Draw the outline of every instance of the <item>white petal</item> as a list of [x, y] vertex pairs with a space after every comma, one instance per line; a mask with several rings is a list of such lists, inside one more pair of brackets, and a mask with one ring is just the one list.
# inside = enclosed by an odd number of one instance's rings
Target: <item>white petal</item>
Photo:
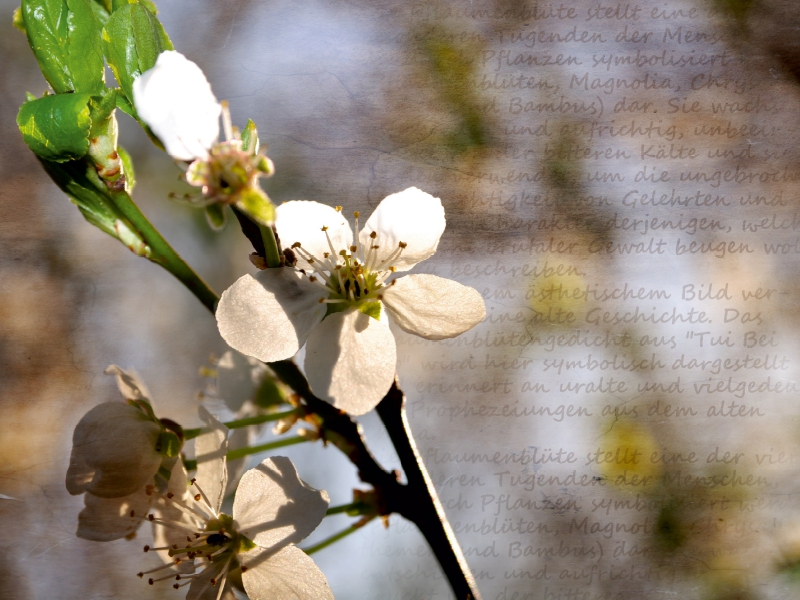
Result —
[[[398, 259], [393, 260], [384, 266], [395, 266], [398, 271], [405, 271], [434, 254], [446, 225], [444, 211], [441, 200], [412, 186], [401, 192], [389, 195], [379, 204], [359, 233], [359, 242], [367, 250], [372, 245], [379, 245], [378, 256], [381, 261], [397, 249], [400, 242], [405, 242], [407, 246]], [[377, 236], [374, 241], [369, 237], [372, 232], [376, 232]]]
[[85, 506], [79, 515], [78, 522], [77, 537], [93, 541], [110, 541], [122, 538], [135, 532], [147, 516], [156, 498], [155, 494], [147, 495], [143, 486], [139, 491], [132, 495], [119, 498], [101, 498], [87, 493], [84, 497]]
[[[289, 248], [296, 242], [300, 242], [303, 249], [322, 261], [325, 252], [331, 253], [331, 249], [322, 227], [326, 227], [334, 250], [337, 254], [341, 250], [347, 250], [353, 241], [353, 232], [342, 213], [327, 205], [312, 201], [289, 201], [278, 206], [276, 210], [275, 224], [282, 248]], [[295, 251], [298, 260], [297, 267], [307, 269], [310, 265]]]
[[[263, 425], [239, 428], [233, 430], [229, 433], [228, 442], [228, 446], [229, 450], [241, 448], [248, 446], [254, 440], [258, 433], [263, 427]], [[236, 459], [227, 460], [226, 463], [228, 474], [228, 481], [225, 492], [226, 496], [235, 492], [240, 477], [247, 463], [248, 456]]]
[[259, 548], [238, 555], [238, 559], [247, 569], [242, 575], [243, 584], [250, 600], [333, 600], [334, 596], [324, 575], [309, 556], [299, 549], [291, 545], [284, 548], [279, 552], [270, 556], [263, 550]]
[[247, 355], [269, 362], [291, 358], [305, 342], [311, 329], [321, 320], [325, 313], [325, 305], [318, 302], [325, 295], [320, 288], [289, 268], [273, 268], [258, 272], [255, 276], [247, 275], [240, 278], [222, 294], [216, 313], [220, 334], [231, 347]]
[[205, 494], [215, 511], [219, 511], [222, 503], [227, 482], [226, 455], [228, 447], [228, 428], [206, 410], [204, 406], [199, 406], [198, 411], [201, 419], [211, 431], [198, 436], [195, 442], [196, 456], [198, 460], [196, 477], [198, 486]]
[[331, 314], [314, 329], [308, 339], [304, 366], [312, 391], [318, 396], [352, 415], [361, 415], [374, 408], [388, 391], [394, 380], [396, 365], [396, 346], [393, 334], [385, 323], [374, 319], [354, 309], [343, 312]]
[[124, 370], [116, 365], [111, 365], [104, 370], [105, 375], [115, 375], [118, 388], [123, 398], [130, 400], [142, 400], [146, 401], [152, 405], [152, 396], [136, 371], [132, 369]]
[[165, 51], [159, 55], [155, 66], [136, 79], [133, 84], [133, 101], [140, 117], [163, 143], [167, 153], [176, 159], [183, 160], [205, 159], [208, 155], [208, 149], [217, 142], [219, 134], [219, 117], [221, 113], [221, 106], [217, 101], [205, 76], [199, 67], [180, 53], [173, 51]]
[[326, 491], [312, 488], [301, 481], [290, 459], [278, 456], [266, 459], [257, 467], [248, 471], [242, 476], [234, 502], [233, 516], [236, 521], [238, 531], [263, 548], [275, 550], [287, 544], [301, 541], [315, 529], [325, 515], [329, 502]]
[[482, 321], [486, 314], [485, 305], [482, 297], [478, 291], [455, 281], [428, 274], [416, 274], [398, 278], [394, 284], [387, 287], [383, 294], [383, 301], [389, 313], [400, 328], [407, 332], [432, 340], [439, 340], [454, 337], [472, 328]]
[[111, 402], [98, 405], [88, 412], [76, 426], [73, 437], [73, 447], [66, 479], [67, 490], [73, 495], [88, 492], [100, 497], [113, 498], [127, 496], [138, 491], [148, 483], [153, 483], [153, 477], [161, 465], [162, 457], [155, 449], [161, 429], [159, 425], [148, 419], [138, 408], [122, 402]]
[[224, 353], [218, 362], [217, 367], [216, 390], [217, 394], [225, 403], [230, 410], [235, 413], [239, 411], [245, 402], [252, 399], [267, 370], [266, 366], [258, 360], [235, 351], [229, 350]]

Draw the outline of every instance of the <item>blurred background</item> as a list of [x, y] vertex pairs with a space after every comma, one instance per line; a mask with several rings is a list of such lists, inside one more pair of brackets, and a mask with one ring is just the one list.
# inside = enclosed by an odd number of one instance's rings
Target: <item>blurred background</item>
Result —
[[[384, 196], [414, 185], [442, 199], [449, 224], [436, 255], [416, 268], [475, 286], [486, 298], [488, 319], [472, 332], [448, 342], [424, 342], [398, 331], [398, 370], [418, 442], [485, 599], [501, 600], [586, 598], [739, 600], [800, 598], [799, 418], [797, 372], [798, 294], [797, 197], [800, 100], [800, 10], [794, 2], [765, 0], [546, 4], [519, 0], [399, 2], [292, 2], [251, 0], [175, 0], [159, 4], [160, 17], [177, 50], [202, 66], [217, 96], [228, 100], [235, 125], [254, 119], [277, 173], [263, 185], [275, 203], [306, 198], [369, 214]], [[172, 598], [180, 592], [142, 583], [144, 527], [137, 540], [92, 544], [73, 535], [83, 499], [67, 495], [64, 484], [74, 426], [93, 405], [118, 398], [113, 380], [102, 372], [110, 364], [136, 368], [153, 393], [158, 415], [197, 427], [198, 394], [208, 384], [200, 369], [227, 350], [206, 310], [167, 273], [88, 225], [46, 176], [19, 136], [14, 118], [27, 90], [39, 95], [47, 88], [23, 35], [11, 26], [13, 1], [2, 0], [0, 119], [0, 457], [0, 520], [0, 598]], [[180, 253], [219, 293], [252, 267], [247, 257], [251, 249], [233, 221], [222, 233], [211, 233], [201, 212], [167, 198], [185, 191], [178, 168], [123, 114], [120, 140], [134, 158], [138, 178], [134, 199]], [[338, 598], [443, 599], [451, 594], [419, 532], [395, 515], [386, 530], [377, 521], [314, 557]], [[307, 483], [327, 490], [334, 505], [347, 503], [359, 483], [351, 464], [334, 448], [305, 444], [285, 449]], [[712, 324], [614, 323], [613, 314], [637, 307], [644, 311], [707, 310]], [[756, 371], [685, 367], [689, 360], [739, 359], [767, 354], [785, 357], [785, 369]], [[385, 468], [400, 467], [376, 417], [361, 418], [370, 444]], [[347, 516], [330, 516], [306, 543], [313, 543], [347, 526]], [[655, 232], [620, 219], [643, 217], [683, 222]], [[715, 172], [779, 173], [749, 182], [713, 180]], [[635, 121], [650, 134], [610, 136], [609, 127]], [[663, 369], [614, 369], [623, 361], [663, 361]], [[738, 397], [737, 384], [769, 378], [771, 386]], [[664, 239], [664, 254], [639, 252], [623, 244], [656, 243]], [[603, 292], [626, 286], [641, 296], [602, 300]], [[647, 204], [652, 198], [707, 197], [703, 202]], [[705, 251], [675, 254], [677, 242], [705, 244]], [[598, 451], [656, 460], [596, 460]], [[690, 295], [686, 285], [715, 291], [711, 298]], [[744, 226], [765, 218], [786, 227]], [[725, 382], [725, 392], [695, 385]], [[768, 255], [763, 244], [787, 244]], [[681, 181], [680, 172], [706, 175]]]

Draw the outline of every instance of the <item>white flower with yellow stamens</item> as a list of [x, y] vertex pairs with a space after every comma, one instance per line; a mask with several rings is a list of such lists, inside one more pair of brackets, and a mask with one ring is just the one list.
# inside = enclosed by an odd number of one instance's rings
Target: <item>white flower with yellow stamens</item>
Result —
[[446, 223], [441, 200], [413, 187], [384, 198], [359, 232], [356, 212], [356, 239], [339, 206], [335, 208], [312, 201], [290, 201], [276, 208], [276, 227], [281, 243], [292, 248], [287, 255], [296, 257], [296, 268], [273, 268], [240, 278], [223, 293], [216, 313], [220, 334], [232, 348], [266, 362], [288, 359], [306, 344], [305, 370], [313, 392], [348, 413], [360, 416], [373, 408], [391, 387], [396, 367], [396, 343], [383, 315], [383, 307], [402, 330], [434, 341], [457, 336], [478, 324], [485, 316], [484, 300], [475, 289], [434, 275], [416, 274], [388, 280], [396, 272], [406, 271], [435, 253]]
[[325, 576], [305, 553], [294, 545], [311, 533], [325, 516], [329, 501], [326, 492], [313, 489], [300, 480], [292, 462], [286, 457], [272, 457], [245, 473], [238, 486], [231, 516], [220, 512], [227, 477], [224, 457], [227, 429], [207, 413], [203, 416], [211, 432], [198, 438], [198, 472], [184, 497], [168, 494], [163, 497], [164, 505], [181, 510], [180, 518], [170, 519], [153, 516], [149, 519], [163, 532], [164, 546], [144, 549], [164, 552], [171, 558], [169, 563], [138, 574], [152, 584], [171, 579], [176, 590], [189, 585], [187, 600], [214, 600], [234, 598], [229, 581], [231, 576], [240, 577], [250, 600], [292, 599], [301, 600], [325, 600], [333, 598]]

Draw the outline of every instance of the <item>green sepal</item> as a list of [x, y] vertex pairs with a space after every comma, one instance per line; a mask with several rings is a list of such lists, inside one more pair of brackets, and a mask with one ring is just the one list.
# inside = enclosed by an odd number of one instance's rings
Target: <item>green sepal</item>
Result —
[[253, 155], [257, 154], [259, 149], [259, 141], [257, 129], [252, 119], [249, 119], [244, 129], [241, 133], [241, 139], [243, 143], [243, 150], [248, 151]]
[[133, 101], [132, 85], [135, 79], [154, 66], [159, 55], [164, 51], [173, 49], [171, 41], [154, 13], [140, 2], [128, 4], [115, 9], [102, 32], [102, 44], [107, 61], [129, 102]]
[[95, 0], [22, 0], [21, 12], [27, 37], [45, 78], [57, 93], [71, 92], [100, 94], [105, 86], [104, 79], [104, 63], [100, 40], [101, 26], [90, 3]]
[[374, 301], [372, 302], [365, 302], [359, 306], [359, 311], [377, 320], [380, 320], [382, 308], [382, 305], [380, 301]]
[[285, 402], [285, 397], [281, 390], [271, 376], [264, 377], [252, 401], [260, 408], [268, 408], [279, 405]]
[[240, 534], [238, 539], [238, 543], [235, 552], [237, 553], [241, 553], [249, 551], [253, 549], [257, 546], [254, 542], [245, 536]]
[[25, 142], [36, 155], [49, 161], [62, 162], [82, 158], [89, 150], [89, 136], [92, 123], [89, 104], [91, 98], [90, 94], [56, 94], [25, 102], [20, 108], [17, 118], [17, 123]]
[[216, 203], [212, 203], [204, 207], [207, 221], [212, 230], [219, 231], [225, 227], [227, 219], [226, 205], [218, 202]]
[[[64, 163], [58, 163], [40, 159], [45, 170], [51, 178], [79, 209], [86, 220], [107, 234], [120, 240], [138, 255], [149, 256], [150, 251], [136, 230], [115, 206], [107, 186], [98, 176], [94, 168], [83, 161], [75, 161]], [[156, 420], [148, 403], [143, 403], [147, 406], [139, 405], [142, 410]]]
[[182, 445], [180, 440], [174, 432], [170, 431], [162, 431], [159, 435], [156, 443], [155, 450], [164, 456], [170, 458], [178, 456], [181, 450]]
[[17, 7], [13, 12], [12, 23], [15, 28], [24, 33], [26, 33], [25, 23], [22, 14], [21, 7]]
[[242, 191], [236, 203], [236, 207], [257, 223], [264, 226], [271, 227], [275, 217], [275, 207], [261, 190], [256, 188], [251, 187]]
[[125, 184], [125, 190], [128, 194], [132, 193], [136, 182], [133, 162], [129, 153], [122, 147], [118, 145], [117, 150], [118, 154], [123, 166], [123, 171], [126, 177]]
[[166, 467], [162, 461], [162, 464], [159, 468], [154, 478], [156, 486], [162, 494], [168, 489], [168, 484], [171, 478], [171, 469]]

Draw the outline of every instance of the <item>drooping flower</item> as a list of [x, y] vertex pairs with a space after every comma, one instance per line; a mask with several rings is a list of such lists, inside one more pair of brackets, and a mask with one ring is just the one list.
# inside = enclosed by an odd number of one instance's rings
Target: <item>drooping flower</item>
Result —
[[[133, 83], [133, 100], [138, 114], [163, 144], [168, 154], [177, 160], [191, 162], [186, 174], [186, 180], [190, 185], [201, 188], [202, 196], [186, 195], [186, 199], [204, 207], [210, 224], [216, 229], [225, 224], [225, 205], [234, 204], [262, 224], [272, 224], [273, 207], [257, 182], [259, 177], [272, 175], [274, 167], [270, 159], [259, 153], [258, 135], [251, 121], [242, 136], [232, 127], [227, 104], [218, 102], [202, 70], [194, 63], [178, 52], [166, 51], [160, 54], [154, 67], [141, 75]], [[226, 141], [219, 142], [219, 121], [222, 115]]]
[[305, 370], [313, 393], [355, 416], [371, 410], [391, 387], [396, 367], [396, 344], [385, 319], [383, 307], [402, 330], [434, 341], [457, 336], [478, 324], [485, 316], [484, 300], [475, 289], [431, 274], [414, 274], [388, 280], [395, 272], [408, 270], [435, 253], [446, 223], [441, 200], [413, 187], [384, 198], [359, 232], [356, 212], [356, 238], [340, 210], [312, 201], [289, 201], [276, 209], [276, 228], [282, 244], [292, 246], [285, 253], [296, 258], [296, 268], [268, 268], [254, 275], [244, 275], [223, 293], [216, 313], [220, 334], [232, 348], [266, 362], [288, 359], [306, 344]]
[[123, 400], [100, 404], [89, 411], [78, 423], [73, 434], [73, 446], [66, 478], [67, 491], [73, 495], [84, 494], [85, 507], [79, 518], [78, 536], [87, 539], [105, 541], [127, 536], [134, 533], [151, 503], [147, 488], [167, 490], [181, 446], [182, 431], [179, 425], [166, 419], [160, 420], [154, 414], [150, 394], [134, 371], [126, 371], [113, 364], [105, 372], [115, 376]]
[[230, 579], [239, 577], [250, 600], [292, 599], [301, 600], [324, 600], [333, 598], [325, 576], [305, 553], [294, 545], [312, 532], [324, 517], [329, 501], [326, 492], [313, 489], [300, 480], [292, 462], [286, 457], [272, 457], [245, 473], [238, 486], [231, 516], [220, 512], [227, 476], [224, 456], [226, 428], [206, 412], [205, 420], [211, 433], [198, 438], [198, 472], [184, 497], [166, 494], [163, 498], [164, 504], [182, 509], [179, 519], [151, 518], [155, 525], [163, 527], [164, 546], [146, 549], [168, 553], [171, 562], [139, 574], [153, 584], [159, 581], [174, 580], [174, 588], [189, 586], [187, 600], [213, 600], [233, 598]]

